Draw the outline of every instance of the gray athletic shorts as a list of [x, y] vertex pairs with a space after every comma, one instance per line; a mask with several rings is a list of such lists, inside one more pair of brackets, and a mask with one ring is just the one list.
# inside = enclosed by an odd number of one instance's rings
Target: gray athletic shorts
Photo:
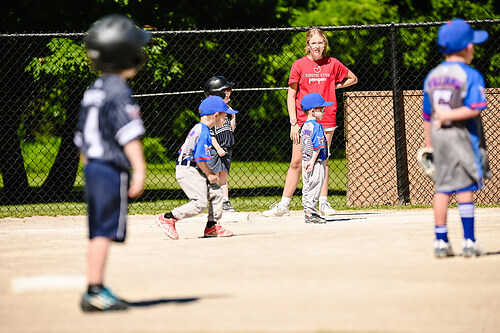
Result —
[[230, 169], [232, 150], [231, 148], [223, 148], [226, 150], [226, 154], [224, 156], [220, 157], [215, 149], [211, 149], [211, 154], [212, 160], [208, 161], [207, 164], [211, 171], [215, 173], [218, 173], [222, 171], [225, 171], [229, 173]]

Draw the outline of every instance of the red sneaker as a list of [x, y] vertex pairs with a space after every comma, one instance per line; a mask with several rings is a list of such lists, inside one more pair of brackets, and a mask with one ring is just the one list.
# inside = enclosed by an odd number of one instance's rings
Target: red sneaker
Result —
[[159, 227], [162, 228], [168, 237], [175, 240], [178, 239], [178, 234], [175, 228], [175, 224], [178, 220], [173, 218], [166, 219], [163, 214], [161, 214], [157, 217], [156, 221]]
[[232, 232], [225, 229], [218, 223], [213, 226], [214, 227], [209, 228], [205, 228], [204, 235], [206, 237], [229, 237], [233, 236], [233, 233]]

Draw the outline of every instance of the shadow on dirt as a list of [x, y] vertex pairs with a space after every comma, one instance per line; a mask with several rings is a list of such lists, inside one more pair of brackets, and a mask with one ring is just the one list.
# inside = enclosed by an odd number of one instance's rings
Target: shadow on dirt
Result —
[[140, 301], [132, 302], [128, 302], [129, 305], [133, 307], [146, 307], [159, 305], [166, 304], [184, 304], [196, 302], [200, 300], [200, 298], [198, 297], [191, 297], [187, 298], [168, 298], [156, 299]]

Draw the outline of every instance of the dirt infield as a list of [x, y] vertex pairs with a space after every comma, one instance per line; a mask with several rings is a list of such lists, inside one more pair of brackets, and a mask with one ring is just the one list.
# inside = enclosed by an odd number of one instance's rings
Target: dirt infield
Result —
[[[431, 210], [371, 211], [340, 212], [325, 225], [305, 225], [300, 211], [287, 218], [266, 218], [251, 212], [249, 220], [224, 224], [237, 235], [227, 239], [202, 239], [204, 224], [200, 219], [178, 223], [180, 241], [167, 240], [155, 223], [155, 216], [130, 215], [127, 244], [112, 246], [106, 281], [117, 294], [132, 302], [132, 308], [125, 313], [83, 314], [78, 306], [81, 293], [85, 287], [86, 217], [40, 217], [0, 220], [0, 332], [251, 332], [500, 332], [500, 208], [476, 209], [476, 236], [488, 253], [485, 257], [466, 259], [459, 255], [442, 261], [432, 257], [433, 215]], [[457, 255], [461, 252], [462, 228], [455, 208], [449, 215], [449, 236]]]

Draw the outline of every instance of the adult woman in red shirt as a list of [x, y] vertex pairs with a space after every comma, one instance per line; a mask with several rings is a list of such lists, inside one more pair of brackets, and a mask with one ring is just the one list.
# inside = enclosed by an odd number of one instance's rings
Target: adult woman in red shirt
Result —
[[[325, 33], [320, 28], [313, 28], [306, 33], [306, 56], [295, 61], [290, 72], [287, 105], [291, 124], [290, 137], [293, 142], [292, 156], [281, 201], [277, 204], [273, 204], [268, 211], [262, 213], [266, 216], [280, 216], [289, 215], [289, 205], [292, 196], [299, 182], [301, 174], [301, 153], [299, 129], [306, 119], [306, 115], [301, 111], [300, 102], [303, 96], [313, 92], [321, 94], [325, 100], [335, 102], [332, 106], [326, 107], [324, 117], [320, 122], [323, 126], [328, 142], [328, 148], [330, 148], [334, 131], [337, 126], [336, 119], [337, 104], [335, 90], [347, 87], [357, 83], [358, 79], [348, 68], [335, 58], [326, 56], [329, 46]], [[327, 201], [328, 189], [328, 181], [324, 181], [319, 203], [319, 211], [324, 215], [334, 215], [336, 212]], [[326, 174], [329, 174], [328, 162]]]

